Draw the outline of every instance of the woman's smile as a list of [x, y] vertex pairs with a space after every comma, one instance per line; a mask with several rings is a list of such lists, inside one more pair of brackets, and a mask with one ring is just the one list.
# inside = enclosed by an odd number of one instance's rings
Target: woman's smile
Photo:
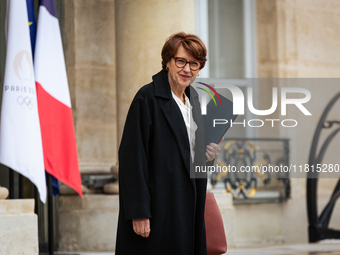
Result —
[[192, 77], [187, 75], [181, 74], [179, 74], [182, 78], [189, 79]]

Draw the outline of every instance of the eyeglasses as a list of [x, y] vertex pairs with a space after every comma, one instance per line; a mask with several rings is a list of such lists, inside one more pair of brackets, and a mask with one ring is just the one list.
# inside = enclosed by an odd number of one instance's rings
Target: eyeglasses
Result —
[[190, 61], [190, 62], [183, 58], [179, 57], [173, 57], [175, 61], [175, 65], [179, 68], [184, 68], [187, 64], [188, 62], [189, 64], [189, 66], [192, 71], [196, 71], [200, 68], [201, 64], [198, 60], [196, 60]]

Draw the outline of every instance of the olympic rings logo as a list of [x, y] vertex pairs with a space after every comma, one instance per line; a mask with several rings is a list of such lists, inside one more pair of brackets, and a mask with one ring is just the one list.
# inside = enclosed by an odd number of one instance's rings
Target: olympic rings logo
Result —
[[33, 107], [33, 99], [32, 97], [30, 98], [26, 96], [27, 97], [20, 96], [17, 98], [17, 102], [23, 109], [27, 109], [31, 110]]

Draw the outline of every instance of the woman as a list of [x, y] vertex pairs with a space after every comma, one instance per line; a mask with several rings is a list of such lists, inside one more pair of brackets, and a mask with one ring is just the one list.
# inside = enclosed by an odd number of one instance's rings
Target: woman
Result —
[[190, 86], [198, 75], [199, 70], [204, 67], [206, 60], [206, 49], [204, 44], [197, 36], [183, 33], [177, 33], [168, 38], [162, 50], [162, 70], [152, 77], [153, 82], [141, 88], [137, 93], [129, 109], [119, 150], [119, 166], [120, 208], [117, 233], [116, 248], [116, 255], [140, 254], [155, 255], [202, 255], [207, 253], [206, 246], [204, 220], [204, 211], [206, 188], [207, 178], [193, 178], [193, 165], [205, 166], [207, 160], [211, 161], [215, 158], [219, 150], [218, 144], [211, 144], [206, 147], [204, 137], [204, 125], [199, 104], [197, 92]]

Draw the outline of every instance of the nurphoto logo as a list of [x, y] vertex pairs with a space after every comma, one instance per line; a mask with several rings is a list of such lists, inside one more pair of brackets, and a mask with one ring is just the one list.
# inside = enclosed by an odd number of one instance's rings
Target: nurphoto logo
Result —
[[[254, 107], [253, 96], [253, 87], [247, 87], [247, 105], [249, 112], [257, 116], [267, 116], [274, 113], [278, 108], [278, 100], [280, 97], [280, 116], [287, 116], [287, 105], [293, 105], [299, 109], [305, 116], [310, 116], [312, 115], [304, 105], [305, 103], [309, 102], [311, 98], [311, 94], [308, 89], [296, 87], [283, 87], [279, 88], [275, 87], [272, 88], [272, 101], [270, 109], [259, 110]], [[213, 91], [219, 100], [222, 107], [220, 96], [215, 89], [227, 89], [231, 92], [233, 101], [233, 115], [245, 115], [245, 96], [242, 90], [238, 86], [227, 84], [217, 84], [214, 88], [206, 83], [198, 82]], [[213, 119], [213, 126], [219, 125], [230, 124], [231, 128], [234, 125], [241, 125], [245, 127], [247, 123], [249, 127], [260, 127], [264, 126], [265, 122], [271, 123], [271, 127], [274, 127], [276, 122], [280, 122], [283, 127], [294, 127], [298, 125], [297, 119], [282, 119], [284, 120], [276, 119], [251, 119], [246, 122], [245, 118], [242, 122], [236, 122], [231, 119], [230, 120], [221, 118], [221, 119]], [[207, 115], [207, 97], [203, 96], [201, 102], [201, 111], [202, 115]], [[212, 93], [205, 89], [198, 87], [197, 88], [206, 92], [211, 97], [215, 104], [216, 107], [217, 105], [216, 101]], [[288, 93], [300, 94], [300, 98], [289, 98]]]

